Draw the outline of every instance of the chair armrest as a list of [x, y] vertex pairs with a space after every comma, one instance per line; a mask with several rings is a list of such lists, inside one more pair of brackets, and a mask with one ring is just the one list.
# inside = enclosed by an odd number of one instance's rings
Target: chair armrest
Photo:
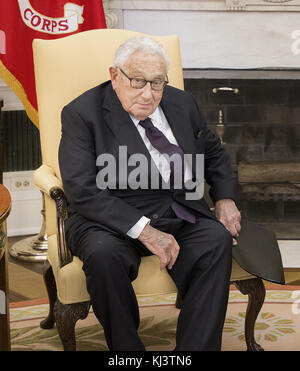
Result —
[[65, 236], [65, 221], [68, 217], [67, 210], [67, 201], [63, 189], [56, 187], [52, 187], [50, 193], [50, 197], [54, 200], [56, 204], [57, 218], [57, 235], [58, 253], [60, 268], [72, 262], [73, 258], [72, 254], [66, 243]]
[[60, 179], [56, 176], [53, 169], [49, 166], [45, 165], [41, 165], [39, 168], [34, 171], [34, 183], [37, 188], [50, 197], [51, 189], [55, 187], [56, 188], [64, 189], [63, 188], [62, 183]]
[[60, 268], [72, 262], [73, 259], [72, 254], [66, 243], [65, 238], [65, 227], [64, 223], [68, 216], [67, 209], [67, 201], [63, 189], [61, 181], [56, 177], [54, 172], [52, 168], [46, 165], [42, 165], [41, 167], [37, 169], [34, 173], [34, 184], [44, 193], [48, 196], [55, 201], [56, 207], [57, 223], [56, 221], [57, 229], [57, 236], [58, 256], [59, 260]]

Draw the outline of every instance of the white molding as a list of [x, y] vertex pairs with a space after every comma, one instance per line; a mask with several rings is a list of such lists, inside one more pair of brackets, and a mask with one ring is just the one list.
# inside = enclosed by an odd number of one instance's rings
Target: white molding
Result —
[[226, 0], [226, 6], [228, 10], [236, 10], [257, 11], [300, 11], [300, 0]]
[[120, 9], [125, 10], [186, 10], [209, 11], [300, 11], [300, 0], [183, 0], [185, 1], [179, 0], [104, 0], [104, 7], [111, 12], [115, 12]]
[[111, 9], [109, 0], [103, 0], [103, 5], [106, 21], [107, 28], [117, 28], [122, 29], [123, 27], [123, 12], [121, 7], [118, 7], [113, 10]]
[[109, 8], [112, 9], [140, 10], [204, 10], [226, 10], [226, 4], [225, 0], [203, 0], [205, 1], [197, 0], [184, 0], [186, 1], [178, 0], [103, 0], [109, 2]]

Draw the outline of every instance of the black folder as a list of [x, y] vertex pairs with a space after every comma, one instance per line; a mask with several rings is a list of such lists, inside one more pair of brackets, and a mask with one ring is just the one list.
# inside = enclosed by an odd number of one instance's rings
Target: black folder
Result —
[[238, 244], [233, 246], [233, 257], [242, 268], [249, 273], [268, 281], [280, 284], [285, 284], [285, 280], [281, 255], [276, 236], [273, 232], [256, 223], [245, 220], [242, 220], [241, 225], [242, 228], [237, 239]]

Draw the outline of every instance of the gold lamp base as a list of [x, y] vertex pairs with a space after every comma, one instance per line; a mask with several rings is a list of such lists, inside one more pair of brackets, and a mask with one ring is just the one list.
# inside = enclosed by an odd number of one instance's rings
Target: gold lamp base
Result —
[[29, 237], [19, 241], [10, 247], [9, 252], [11, 256], [20, 260], [35, 262], [44, 262], [47, 258], [47, 254], [48, 246], [47, 237], [42, 236], [38, 235], [37, 237]]
[[43, 221], [40, 232], [36, 237], [29, 237], [19, 241], [10, 247], [9, 250], [10, 255], [18, 259], [33, 262], [42, 262], [47, 259], [48, 245], [45, 222], [45, 205], [44, 196], [42, 192], [43, 207], [41, 213], [43, 217]]

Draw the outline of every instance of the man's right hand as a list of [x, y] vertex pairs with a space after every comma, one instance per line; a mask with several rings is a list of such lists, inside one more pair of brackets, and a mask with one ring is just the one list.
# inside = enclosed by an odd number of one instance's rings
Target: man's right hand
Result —
[[145, 226], [145, 227], [138, 238], [151, 252], [159, 257], [160, 261], [160, 269], [163, 270], [167, 266], [169, 270], [172, 268], [178, 256], [180, 248], [177, 242], [174, 237], [170, 234], [161, 231], [153, 227], [149, 224]]

